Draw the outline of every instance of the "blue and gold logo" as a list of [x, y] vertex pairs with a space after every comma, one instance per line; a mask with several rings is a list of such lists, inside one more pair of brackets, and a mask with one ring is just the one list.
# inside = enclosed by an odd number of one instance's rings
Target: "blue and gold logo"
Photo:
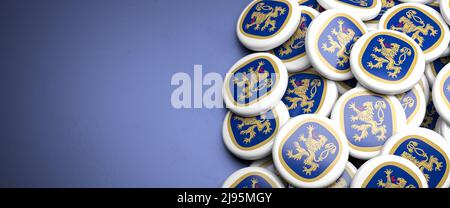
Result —
[[292, 37], [286, 42], [273, 50], [275, 55], [285, 62], [289, 62], [296, 59], [306, 56], [305, 42], [305, 38], [307, 30], [310, 24], [314, 17], [314, 15], [307, 11], [302, 11], [300, 23], [296, 31]]
[[362, 187], [367, 188], [419, 188], [423, 187], [423, 185], [418, 177], [413, 172], [403, 165], [393, 162], [388, 162], [383, 164], [378, 167], [369, 175], [368, 179], [364, 182]]
[[375, 6], [376, 5], [376, 1], [372, 0], [337, 0], [335, 1], [340, 2], [351, 6], [365, 8], [371, 8]]
[[318, 44], [317, 50], [318, 48], [317, 54], [324, 63], [330, 68], [336, 72], [341, 73], [347, 73], [350, 69], [350, 65], [349, 60], [350, 52], [355, 42], [363, 35], [364, 29], [360, 26], [358, 22], [350, 16], [345, 14], [339, 14], [331, 18], [328, 21], [319, 32], [318, 36], [317, 34], [316, 44]]
[[306, 71], [293, 74], [289, 76], [289, 82], [287, 90], [282, 100], [286, 105], [289, 111], [290, 116], [293, 117], [304, 114], [312, 114], [317, 112], [321, 109], [322, 103], [326, 100], [325, 93], [327, 89], [327, 84], [325, 80], [320, 76], [311, 71]]
[[259, 38], [263, 39], [272, 37], [280, 32], [285, 26], [289, 20], [291, 13], [291, 3], [285, 0], [261, 0], [254, 2], [244, 14], [240, 27], [241, 32], [245, 35], [254, 38]]
[[417, 63], [417, 52], [415, 47], [414, 47], [404, 38], [395, 34], [385, 34], [381, 32], [373, 35], [367, 40], [363, 47], [365, 50], [360, 55], [360, 66], [365, 74], [372, 78], [382, 82], [397, 83], [407, 79]]
[[423, 51], [426, 53], [435, 48], [442, 43], [444, 37], [443, 30], [443, 26], [439, 22], [439, 21], [426, 11], [421, 9], [422, 8], [401, 7], [389, 15], [384, 24], [384, 28], [393, 30], [401, 32], [407, 35], [417, 42]]
[[245, 150], [252, 150], [257, 148], [263, 145], [272, 140], [278, 130], [279, 121], [278, 116], [275, 111], [271, 110], [263, 114], [255, 117], [241, 117], [235, 114], [230, 115], [228, 121], [228, 130], [232, 140], [236, 147]]
[[254, 103], [269, 95], [278, 82], [279, 77], [278, 75], [279, 71], [276, 65], [273, 60], [267, 57], [263, 56], [259, 56], [252, 59], [244, 63], [233, 71], [226, 90], [229, 96], [233, 98], [233, 102], [237, 105], [242, 105], [246, 106]]
[[279, 152], [279, 156], [284, 167], [292, 176], [302, 181], [317, 181], [333, 169], [341, 155], [342, 151], [341, 149], [342, 145], [341, 141], [337, 138], [337, 134], [332, 130], [333, 128], [319, 120], [311, 119], [298, 124], [281, 142]]
[[347, 167], [346, 166], [345, 170], [339, 179], [333, 184], [328, 187], [329, 188], [349, 188], [352, 181], [353, 176], [354, 172], [353, 174], [350, 169]]
[[381, 0], [381, 5], [382, 5], [380, 13], [377, 16], [377, 17], [372, 20], [368, 21], [369, 22], [378, 22], [387, 10], [401, 3], [397, 0]]
[[373, 151], [381, 149], [387, 139], [392, 135], [397, 126], [395, 118], [396, 114], [393, 108], [391, 101], [385, 97], [367, 92], [360, 92], [349, 97], [345, 100], [341, 110], [343, 113], [341, 120], [341, 127], [344, 131], [352, 148], [362, 151]]
[[439, 120], [439, 115], [436, 110], [433, 103], [431, 97], [427, 105], [425, 117], [423, 123], [422, 121], [421, 127], [422, 127], [433, 130], [435, 129], [438, 118]]
[[443, 97], [445, 97], [444, 101], [445, 101], [447, 108], [450, 108], [450, 71], [449, 71], [446, 76], [443, 82], [442, 87], [443, 88], [442, 93], [443, 93]]
[[419, 103], [418, 98], [418, 93], [413, 87], [413, 89], [406, 92], [397, 96], [405, 112], [407, 120], [408, 123], [412, 121], [412, 120], [419, 110], [420, 108], [421, 103]]
[[436, 145], [430, 142], [425, 142], [429, 140], [420, 136], [410, 136], [403, 138], [394, 146], [390, 152], [392, 154], [400, 156], [414, 163], [423, 173], [427, 181], [430, 188], [439, 187], [444, 183], [446, 179], [448, 174], [448, 170], [447, 166], [448, 162], [448, 159], [443, 150]]
[[319, 4], [316, 0], [300, 0], [298, 1], [299, 5], [306, 6], [316, 9], [318, 12], [321, 8]]
[[272, 188], [276, 187], [273, 182], [264, 175], [260, 174], [261, 173], [253, 172], [255, 173], [250, 173], [245, 175], [240, 178], [233, 184], [232, 184], [230, 188]]
[[442, 69], [443, 67], [449, 63], [450, 63], [450, 56], [446, 56], [448, 57], [443, 57], [439, 58], [434, 61], [430, 63], [429, 62], [431, 69], [432, 73], [435, 77]]

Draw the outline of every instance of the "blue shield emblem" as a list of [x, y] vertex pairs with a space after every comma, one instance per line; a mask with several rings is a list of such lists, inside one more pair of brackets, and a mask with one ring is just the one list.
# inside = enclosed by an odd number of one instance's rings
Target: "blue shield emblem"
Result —
[[350, 5], [355, 7], [368, 8], [374, 7], [376, 2], [373, 0], [335, 0], [337, 1], [345, 4]]
[[401, 32], [407, 35], [417, 42], [425, 54], [434, 48], [442, 42], [444, 35], [442, 32], [442, 27], [439, 23], [437, 19], [427, 13], [427, 12], [417, 8], [412, 8], [404, 7], [397, 10], [390, 15], [386, 20], [388, 20], [383, 24], [384, 28], [393, 30]]
[[378, 168], [372, 173], [369, 175], [374, 175], [366, 180], [363, 187], [370, 188], [418, 188], [423, 187], [419, 179], [414, 173], [409, 170], [401, 168], [402, 165], [394, 163], [387, 163]]
[[360, 55], [360, 66], [368, 76], [377, 80], [390, 83], [397, 83], [409, 77], [409, 71], [414, 69], [417, 61], [417, 52], [415, 48], [407, 42], [408, 41], [400, 36], [392, 34], [387, 34], [379, 33], [369, 38], [363, 47], [365, 50]]
[[281, 143], [279, 154], [282, 164], [291, 175], [300, 180], [307, 181], [316, 181], [331, 170], [341, 155], [341, 143], [337, 138], [337, 134], [333, 131], [331, 127], [319, 121], [307, 121], [298, 125], [296, 130], [286, 137], [285, 137]]
[[[353, 18], [348, 15], [341, 14], [331, 18], [323, 27], [317, 36], [317, 41], [314, 43], [317, 44], [318, 48], [317, 54], [320, 58], [328, 67], [336, 72], [341, 73], [347, 73], [350, 69], [350, 65], [349, 60], [350, 52], [354, 44], [363, 34], [363, 29]], [[339, 38], [344, 35], [346, 39]]]
[[317, 2], [316, 0], [300, 0], [298, 1], [299, 5], [307, 6], [315, 9], [318, 11], [319, 11], [321, 7], [320, 6]]
[[299, 72], [289, 76], [289, 82], [287, 90], [285, 94], [282, 99], [289, 111], [291, 117], [293, 117], [304, 114], [313, 114], [319, 111], [325, 99], [326, 99], [325, 94], [327, 87], [327, 82], [320, 76], [312, 72]]
[[257, 148], [265, 144], [273, 139], [278, 129], [279, 122], [278, 115], [272, 110], [271, 110], [263, 114], [255, 117], [241, 117], [237, 115], [232, 113], [229, 117], [228, 124], [228, 130], [233, 142], [238, 148], [246, 150], [252, 150]]
[[447, 76], [444, 82], [443, 83], [443, 92], [446, 99], [445, 100], [447, 107], [450, 108], [450, 76]]
[[233, 98], [233, 102], [238, 105], [248, 105], [252, 104], [265, 97], [271, 93], [273, 88], [277, 84], [279, 77], [276, 75], [279, 73], [278, 69], [276, 65], [271, 59], [263, 57], [257, 57], [237, 67], [233, 72], [230, 79], [228, 84], [227, 92], [229, 96]]
[[260, 174], [254, 173], [238, 180], [237, 179], [237, 183], [232, 185], [231, 188], [271, 188], [275, 187], [270, 180]]
[[362, 92], [351, 96], [345, 101], [341, 111], [343, 115], [341, 119], [341, 124], [351, 147], [361, 151], [368, 151], [379, 150], [384, 144], [387, 138], [391, 136], [396, 127], [395, 114], [391, 101], [379, 95], [369, 94], [371, 93]]
[[273, 53], [284, 62], [289, 62], [296, 59], [300, 58], [306, 55], [305, 42], [305, 38], [307, 30], [310, 24], [314, 17], [314, 15], [306, 11], [302, 11], [300, 23], [296, 31], [292, 37], [286, 42], [273, 50]]
[[386, 11], [391, 8], [401, 3], [397, 0], [381, 0], [382, 7], [380, 12], [375, 19], [372, 19], [377, 22], [378, 22]]
[[408, 123], [412, 120], [418, 111], [419, 110], [418, 99], [418, 93], [415, 89], [411, 89], [413, 90], [410, 90], [405, 93], [401, 94], [397, 96], [405, 112]]
[[396, 149], [393, 149], [390, 153], [407, 159], [414, 163], [423, 172], [426, 179], [430, 188], [438, 187], [440, 185], [446, 180], [446, 175], [448, 175], [448, 168], [447, 170], [448, 159], [443, 150], [434, 144], [425, 142], [428, 139], [422, 138], [416, 138], [412, 137], [410, 138], [406, 138], [402, 140], [396, 145]]
[[421, 125], [421, 127], [422, 127], [433, 130], [435, 129], [438, 118], [439, 120], [439, 115], [436, 110], [433, 103], [431, 97], [427, 105], [426, 112], [424, 120]]
[[446, 64], [450, 63], [450, 57], [441, 57], [443, 58], [439, 58], [434, 61], [430, 63], [431, 70], [434, 76], [438, 76], [436, 75], [443, 69]]
[[240, 26], [241, 32], [245, 35], [250, 37], [261, 38], [269, 38], [275, 35], [281, 31], [285, 26], [291, 14], [291, 6], [289, 2], [285, 0], [262, 0], [254, 2], [245, 13], [242, 21]]
[[328, 187], [331, 188], [349, 188], [352, 181], [352, 176], [350, 171], [347, 167], [340, 177], [335, 183]]

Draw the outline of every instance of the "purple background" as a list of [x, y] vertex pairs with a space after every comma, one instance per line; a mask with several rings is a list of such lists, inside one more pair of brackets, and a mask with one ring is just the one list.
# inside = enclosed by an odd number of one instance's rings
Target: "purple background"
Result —
[[247, 164], [232, 156], [223, 146], [221, 134], [222, 123], [226, 110], [191, 109], [177, 110], [171, 107], [170, 96], [175, 87], [170, 85], [172, 74], [185, 71], [193, 76], [193, 64], [203, 64], [203, 73], [214, 72], [224, 74], [235, 61], [249, 52], [242, 48], [235, 35], [235, 24], [240, 13], [251, 0], [218, 1], [214, 0], [2, 0], [0, 7], [0, 93], [1, 97], [0, 128], [0, 187], [219, 187], [230, 173]]

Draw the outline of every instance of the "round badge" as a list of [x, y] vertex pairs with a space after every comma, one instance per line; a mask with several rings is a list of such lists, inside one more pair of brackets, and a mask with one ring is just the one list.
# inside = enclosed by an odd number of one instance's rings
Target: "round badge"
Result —
[[378, 27], [379, 21], [384, 13], [389, 9], [401, 3], [397, 0], [381, 0], [381, 10], [375, 18], [367, 21], [365, 21], [366, 26], [368, 27], [369, 31], [378, 30]]
[[426, 4], [431, 3], [435, 0], [399, 0], [400, 2], [409, 3], [417, 3]]
[[338, 90], [339, 94], [341, 95], [350, 90], [356, 87], [358, 83], [356, 79], [353, 78], [345, 81], [337, 82], [336, 83]]
[[231, 67], [224, 80], [223, 90], [222, 90], [224, 102], [229, 109], [236, 114], [247, 117], [251, 116], [255, 116], [272, 108], [280, 101], [287, 87], [288, 79], [288, 74], [285, 66], [280, 59], [273, 55], [268, 53], [254, 53], [243, 58]]
[[372, 159], [363, 164], [356, 173], [351, 185], [351, 188], [428, 188], [426, 180], [420, 169], [408, 160], [398, 156], [392, 155], [384, 155]]
[[440, 118], [439, 118], [436, 125], [435, 131], [437, 132], [441, 135], [447, 140], [450, 141], [450, 126]]
[[292, 0], [255, 0], [247, 6], [240, 16], [236, 28], [238, 38], [245, 47], [255, 51], [265, 51], [270, 50], [280, 45], [288, 40], [295, 32], [300, 21], [301, 12], [298, 3]]
[[320, 12], [323, 8], [320, 7], [319, 3], [315, 0], [298, 0], [299, 5], [303, 6], [307, 6], [311, 8], [315, 9], [315, 10]]
[[296, 187], [305, 188], [312, 188], [327, 187], [336, 181], [344, 171], [346, 163], [348, 159], [348, 146], [345, 136], [341, 130], [334, 125], [332, 121], [325, 117], [320, 115], [310, 114], [304, 114], [291, 119], [283, 126], [277, 135], [275, 140], [272, 154], [275, 166], [283, 178], [290, 184]]
[[443, 57], [439, 58], [434, 61], [427, 64], [426, 67], [425, 74], [430, 85], [433, 86], [434, 84], [435, 79], [437, 75], [442, 69], [443, 67], [449, 63], [450, 63], [450, 58], [448, 55], [447, 57]]
[[420, 85], [417, 84], [414, 88], [404, 93], [400, 94], [396, 96], [399, 100], [406, 115], [407, 121], [407, 125], [411, 126], [418, 127], [420, 126], [425, 116], [427, 102], [426, 102], [424, 93], [420, 86]]
[[359, 18], [365, 21], [366, 20], [370, 20], [376, 17], [379, 13], [381, 9], [381, 0], [317, 0], [317, 1], [323, 8], [328, 9], [333, 9], [344, 10], [352, 14], [358, 15]]
[[288, 87], [282, 99], [289, 111], [290, 117], [293, 117], [304, 114], [318, 114], [326, 116], [329, 115], [338, 96], [337, 88], [335, 82], [328, 80], [317, 74], [314, 70], [310, 69], [311, 70], [289, 74], [289, 80]]
[[346, 166], [344, 171], [342, 174], [336, 182], [329, 186], [327, 187], [330, 188], [349, 188], [355, 174], [357, 170], [355, 166], [352, 163], [348, 162], [347, 161]]
[[301, 14], [300, 19], [300, 23], [296, 31], [292, 37], [287, 41], [280, 46], [276, 48], [271, 52], [283, 61], [287, 68], [288, 72], [292, 72], [301, 71], [306, 69], [310, 67], [310, 64], [307, 53], [306, 55], [305, 40], [306, 32], [313, 19], [320, 13], [315, 10], [306, 6], [300, 6]]
[[441, 14], [446, 22], [448, 23], [446, 24], [450, 24], [450, 0], [440, 0], [440, 8]]
[[432, 95], [434, 104], [436, 109], [440, 116], [445, 122], [450, 123], [450, 69], [450, 65], [446, 65], [439, 73], [436, 78], [435, 83], [433, 86]]
[[246, 167], [248, 168], [243, 168], [235, 172], [227, 178], [222, 187], [223, 188], [284, 188], [282, 181], [273, 173], [263, 168], [259, 167]]
[[378, 31], [369, 33], [361, 37], [354, 45], [350, 58], [351, 68], [354, 75], [358, 82], [367, 88], [377, 93], [393, 95], [405, 92], [413, 88], [421, 78], [425, 69], [425, 63], [422, 51], [418, 45], [409, 37], [402, 33], [390, 30], [380, 30]]
[[450, 143], [437, 133], [431, 130], [423, 128], [409, 128], [392, 136], [386, 143], [382, 150], [382, 155], [396, 155], [404, 158], [415, 164], [422, 172], [430, 188], [446, 188], [450, 187], [449, 164], [450, 148]]
[[367, 160], [376, 156], [380, 153], [382, 147], [387, 139], [398, 131], [406, 126], [406, 116], [398, 99], [393, 96], [388, 96], [376, 94], [361, 87], [359, 87], [349, 91], [341, 96], [336, 103], [332, 113], [331, 118], [338, 127], [345, 133], [349, 146], [350, 155], [355, 158]]
[[228, 112], [224, 119], [222, 133], [224, 142], [227, 148], [235, 155], [240, 158], [247, 160], [256, 160], [265, 157], [271, 153], [274, 137], [281, 127], [289, 118], [289, 113], [284, 104], [281, 101], [276, 107], [260, 115], [253, 117], [242, 117], [231, 112]]
[[439, 120], [439, 115], [437, 112], [435, 106], [434, 108], [433, 100], [431, 99], [429, 99], [426, 110], [425, 117], [421, 125], [421, 127], [426, 128], [431, 130], [435, 129], [438, 118]]
[[308, 54], [314, 54], [313, 56], [309, 56], [311, 63], [315, 70], [322, 74], [325, 78], [336, 81], [341, 81], [351, 79], [353, 75], [350, 70], [350, 66], [349, 59], [352, 48], [357, 39], [367, 32], [367, 30], [363, 22], [358, 18], [346, 13], [334, 9], [325, 11], [315, 18], [308, 29], [306, 39], [306, 49]]
[[419, 84], [419, 85], [423, 91], [425, 96], [426, 103], [430, 102], [429, 101], [430, 95], [430, 89], [428, 81], [425, 75], [423, 75], [421, 79], [418, 84]]
[[405, 34], [412, 38], [420, 47], [422, 49], [424, 56], [426, 62], [430, 62], [438, 58], [447, 48], [450, 42], [450, 32], [448, 27], [445, 23], [440, 14], [430, 7], [422, 4], [414, 3], [405, 3], [396, 6], [388, 10], [382, 17], [379, 24], [379, 29], [391, 29]]

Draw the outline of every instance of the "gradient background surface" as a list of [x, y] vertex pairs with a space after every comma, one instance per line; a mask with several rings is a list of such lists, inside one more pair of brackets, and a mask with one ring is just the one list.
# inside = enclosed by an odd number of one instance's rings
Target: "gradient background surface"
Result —
[[235, 24], [240, 13], [251, 0], [219, 1], [211, 0], [2, 0], [0, 4], [0, 77], [0, 187], [219, 187], [230, 173], [246, 165], [232, 156], [223, 146], [221, 134], [222, 122], [226, 111], [222, 109], [188, 109], [176, 110], [171, 106], [170, 97], [175, 87], [170, 85], [172, 74], [185, 71], [193, 76], [193, 64], [203, 64], [203, 73], [217, 72], [223, 75], [234, 62], [249, 52], [242, 48], [235, 35]]

